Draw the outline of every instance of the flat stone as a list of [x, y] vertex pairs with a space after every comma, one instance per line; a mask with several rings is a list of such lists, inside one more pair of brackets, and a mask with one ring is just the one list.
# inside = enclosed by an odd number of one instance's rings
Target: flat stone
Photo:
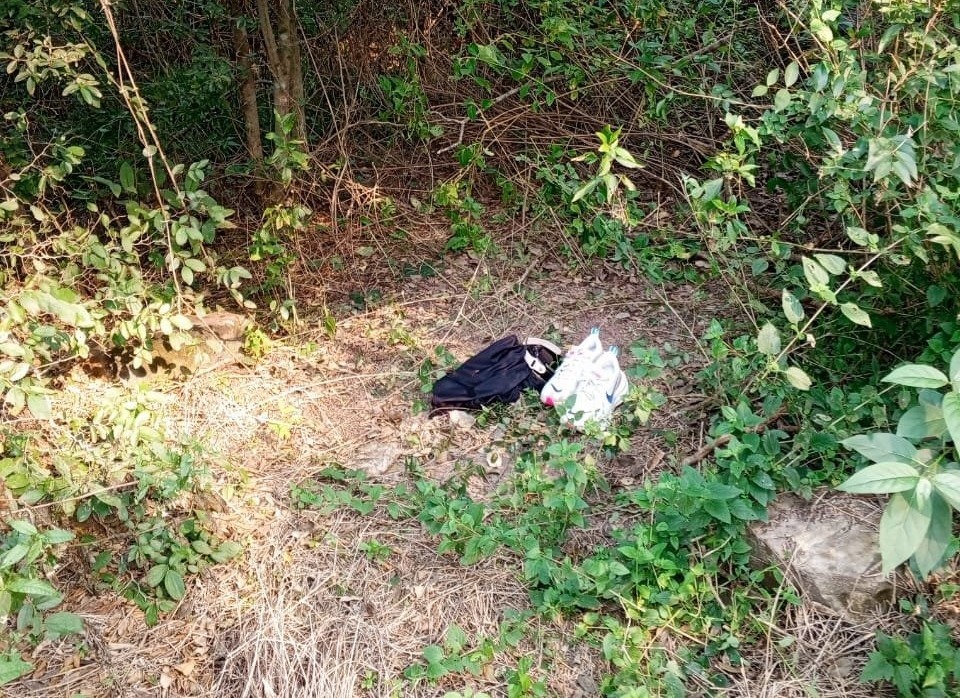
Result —
[[817, 492], [809, 502], [791, 494], [780, 495], [770, 507], [767, 522], [754, 522], [747, 532], [754, 546], [754, 564], [761, 569], [771, 565], [779, 567], [807, 598], [828, 607], [849, 620], [856, 621], [868, 616], [878, 607], [889, 606], [893, 599], [893, 582], [881, 573], [881, 556], [878, 539], [878, 528], [881, 511], [871, 499], [827, 490]]
[[369, 442], [358, 449], [350, 467], [354, 469], [362, 470], [370, 475], [380, 476], [388, 472], [400, 459], [403, 453], [402, 449], [398, 444], [391, 442]]
[[467, 430], [471, 429], [476, 423], [476, 416], [465, 411], [459, 410], [452, 410], [448, 412], [449, 420], [452, 426], [460, 429]]

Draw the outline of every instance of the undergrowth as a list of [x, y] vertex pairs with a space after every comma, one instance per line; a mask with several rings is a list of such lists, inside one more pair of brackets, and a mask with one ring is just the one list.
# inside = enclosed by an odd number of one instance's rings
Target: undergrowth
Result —
[[[957, 156], [960, 6], [956, 1], [726, 3], [464, 0], [440, 11], [428, 4], [185, 2], [142, 2], [137, 9], [75, 0], [12, 0], [0, 12], [5, 73], [0, 100], [7, 136], [0, 145], [0, 383], [3, 425], [0, 479], [11, 506], [0, 543], [0, 684], [30, 673], [29, 648], [48, 638], [79, 635], [83, 623], [61, 605], [55, 570], [81, 546], [92, 553], [91, 578], [134, 601], [152, 623], [184, 597], [190, 576], [239, 552], [235, 545], [212, 537], [189, 495], [204, 488], [208, 456], [200, 444], [171, 442], [161, 429], [157, 394], [117, 388], [85, 414], [59, 411], [68, 370], [95, 357], [136, 371], [191, 342], [191, 315], [218, 304], [269, 309], [268, 324], [278, 332], [296, 330], [310, 263], [338, 247], [329, 265], [344, 272], [341, 244], [365, 258], [377, 248], [348, 238], [353, 217], [376, 234], [383, 224], [406, 246], [412, 225], [436, 215], [446, 232], [441, 255], [505, 256], [492, 230], [513, 220], [566, 265], [597, 257], [660, 290], [665, 304], [678, 283], [720, 290], [740, 312], [713, 319], [698, 343], [710, 449], [639, 486], [609, 494], [596, 464], [627, 444], [665, 398], [646, 386], [631, 393], [625, 419], [612, 432], [520, 450], [515, 473], [488, 502], [468, 497], [463, 480], [437, 484], [418, 476], [394, 491], [342, 470], [294, 491], [303, 506], [385, 507], [395, 518], [416, 518], [438, 539], [438, 550], [470, 565], [497, 552], [514, 556], [529, 591], [532, 613], [576, 619], [580, 639], [595, 646], [610, 665], [602, 690], [611, 696], [682, 695], [687, 681], [711, 691], [723, 688], [721, 665], [738, 666], [772, 600], [764, 572], [751, 570], [744, 531], [781, 491], [810, 495], [858, 476], [851, 436], [883, 441], [895, 463], [891, 504], [901, 526], [882, 527], [888, 568], [912, 558], [918, 578], [955, 563], [955, 456], [960, 235]], [[954, 638], [928, 618], [915, 636], [881, 637], [867, 676], [907, 694], [950, 690]], [[511, 636], [471, 639], [453, 632], [406, 672], [408, 681], [430, 681], [474, 668], [511, 645]], [[596, 502], [607, 500], [618, 513], [605, 543], [585, 552], [566, 549], [572, 533], [589, 527]], [[519, 663], [504, 680], [517, 697], [543, 693], [536, 667]], [[91, 520], [123, 531], [121, 548], [107, 546], [88, 530]], [[338, 327], [321, 290], [313, 300], [331, 337]], [[371, 288], [346, 300], [362, 311], [382, 296]], [[646, 347], [634, 355], [644, 371], [664, 368]], [[448, 357], [439, 352], [420, 375], [424, 386]], [[398, 274], [436, 269], [406, 260]]]

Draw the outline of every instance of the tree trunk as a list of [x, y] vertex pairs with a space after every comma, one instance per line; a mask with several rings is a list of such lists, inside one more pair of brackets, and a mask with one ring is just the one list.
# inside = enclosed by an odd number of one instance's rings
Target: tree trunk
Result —
[[250, 159], [256, 164], [261, 163], [264, 157], [261, 135], [257, 97], [257, 72], [242, 15], [242, 0], [235, 0], [231, 4], [232, 39], [236, 63], [240, 80], [240, 99], [245, 129], [245, 141]]
[[[278, 32], [275, 32], [267, 0], [257, 0], [258, 14], [267, 62], [273, 77], [273, 102], [275, 110], [280, 117], [293, 113], [294, 117], [293, 127], [290, 136], [303, 141], [305, 135], [303, 105], [302, 106], [303, 83], [299, 40], [296, 31], [294, 0], [280, 0], [277, 11]], [[275, 130], [279, 130], [279, 124], [275, 124]]]
[[285, 62], [289, 88], [290, 105], [295, 114], [295, 129], [292, 134], [295, 139], [306, 141], [306, 130], [304, 110], [304, 93], [302, 63], [294, 0], [282, 0], [279, 5], [278, 16], [280, 58]]

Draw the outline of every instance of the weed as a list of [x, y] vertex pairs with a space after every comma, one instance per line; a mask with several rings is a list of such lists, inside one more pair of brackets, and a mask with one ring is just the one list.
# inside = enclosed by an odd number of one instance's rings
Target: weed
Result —
[[371, 562], [382, 562], [388, 560], [395, 550], [390, 546], [379, 542], [375, 540], [368, 540], [359, 544], [358, 548]]
[[528, 655], [519, 659], [516, 669], [508, 670], [506, 677], [507, 683], [507, 698], [545, 698], [548, 694], [545, 681], [534, 679], [531, 673], [534, 661]]
[[256, 360], [260, 360], [270, 351], [273, 343], [267, 334], [257, 327], [253, 327], [248, 329], [244, 332], [242, 350], [244, 354]]
[[484, 229], [481, 221], [484, 214], [484, 207], [470, 195], [469, 187], [461, 187], [460, 182], [450, 182], [437, 188], [433, 195], [433, 204], [444, 210], [450, 222], [451, 235], [446, 246], [451, 251], [473, 250], [479, 254], [495, 249], [492, 239]]
[[423, 648], [422, 655], [424, 662], [408, 666], [403, 673], [404, 677], [413, 682], [424, 680], [435, 682], [447, 675], [466, 671], [473, 675], [479, 675], [485, 665], [493, 659], [496, 644], [489, 640], [481, 640], [477, 646], [468, 650], [469, 639], [463, 630], [455, 625], [451, 625], [444, 634], [443, 645], [429, 645]]
[[932, 698], [945, 698], [956, 694], [960, 687], [960, 649], [953, 640], [951, 627], [946, 624], [924, 620], [920, 631], [904, 637], [891, 636], [881, 632], [877, 633], [877, 649], [872, 654], [860, 677], [862, 683], [891, 683], [901, 696], [922, 696]]

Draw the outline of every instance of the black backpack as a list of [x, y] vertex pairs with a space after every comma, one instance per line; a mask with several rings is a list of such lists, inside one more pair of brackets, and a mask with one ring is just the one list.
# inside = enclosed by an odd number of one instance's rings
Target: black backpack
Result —
[[477, 409], [495, 402], [515, 402], [524, 390], [529, 389], [540, 391], [553, 374], [562, 352], [557, 346], [545, 340], [530, 338], [522, 344], [515, 335], [508, 335], [490, 345], [435, 383], [433, 387], [431, 416], [443, 411], [458, 409]]

